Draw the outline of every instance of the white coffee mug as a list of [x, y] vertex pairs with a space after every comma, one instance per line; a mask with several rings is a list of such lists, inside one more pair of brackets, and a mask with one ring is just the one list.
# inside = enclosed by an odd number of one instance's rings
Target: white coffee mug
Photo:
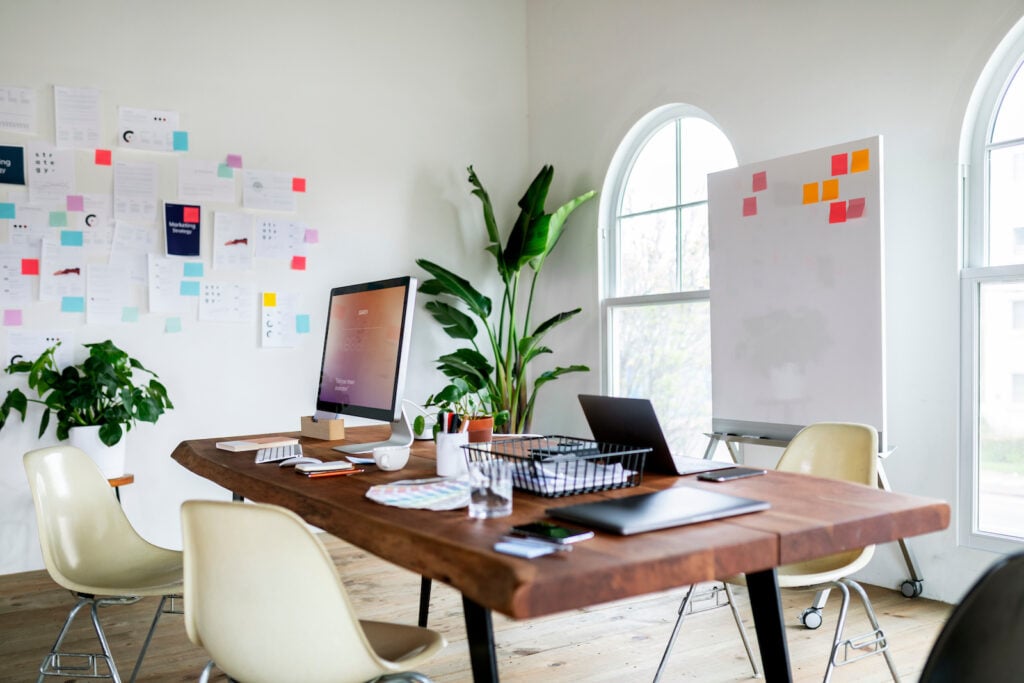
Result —
[[407, 446], [386, 446], [384, 447], [378, 447], [373, 450], [373, 458], [374, 462], [379, 469], [387, 471], [393, 471], [402, 469], [407, 464], [411, 449]]
[[462, 446], [468, 443], [468, 432], [451, 433], [439, 432], [436, 436], [436, 471], [439, 476], [452, 477], [463, 475], [467, 473], [466, 457]]

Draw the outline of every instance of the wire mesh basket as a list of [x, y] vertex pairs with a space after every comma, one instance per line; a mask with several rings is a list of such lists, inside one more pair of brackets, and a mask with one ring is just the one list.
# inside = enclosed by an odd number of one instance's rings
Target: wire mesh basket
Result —
[[516, 489], [548, 497], [558, 497], [614, 489], [633, 487], [640, 485], [646, 456], [652, 449], [605, 443], [571, 437], [554, 435], [540, 437], [496, 439], [490, 442], [472, 443], [463, 446], [468, 462], [503, 458], [512, 464], [513, 485]]

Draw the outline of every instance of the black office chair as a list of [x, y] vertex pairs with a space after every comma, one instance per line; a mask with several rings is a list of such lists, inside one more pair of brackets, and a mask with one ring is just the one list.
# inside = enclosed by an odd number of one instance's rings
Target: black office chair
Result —
[[960, 604], [955, 607], [932, 649], [919, 681], [921, 683], [962, 683], [966, 682], [1005, 683], [1020, 681], [1024, 670], [1024, 552], [998, 560], [974, 585]]

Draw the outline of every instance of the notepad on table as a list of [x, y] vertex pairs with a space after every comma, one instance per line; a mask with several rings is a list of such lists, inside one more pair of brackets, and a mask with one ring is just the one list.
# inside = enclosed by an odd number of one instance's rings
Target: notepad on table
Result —
[[216, 442], [215, 446], [219, 449], [236, 452], [250, 451], [265, 448], [293, 445], [298, 443], [298, 439], [293, 437], [272, 436], [235, 440]]

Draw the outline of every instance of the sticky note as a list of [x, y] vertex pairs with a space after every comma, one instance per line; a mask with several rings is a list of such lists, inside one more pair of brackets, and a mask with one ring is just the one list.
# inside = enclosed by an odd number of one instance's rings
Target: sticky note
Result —
[[845, 222], [847, 217], [846, 214], [846, 201], [839, 201], [830, 203], [829, 224]]
[[301, 334], [308, 334], [310, 331], [310, 318], [309, 314], [297, 314], [295, 317], [296, 333]]
[[68, 195], [66, 201], [66, 210], [80, 212], [84, 210], [84, 197], [80, 195]]
[[263, 307], [276, 307], [276, 292], [263, 292]]
[[314, 229], [306, 229], [304, 236], [304, 242], [312, 244], [319, 242], [319, 235], [318, 230]]
[[234, 177], [234, 169], [226, 163], [222, 163], [218, 165], [217, 174], [219, 178], [229, 178], [229, 179]]
[[818, 182], [813, 182], [811, 183], [807, 183], [803, 185], [803, 204], [817, 203], [819, 201], [818, 190]]
[[753, 174], [752, 179], [752, 191], [757, 192], [765, 190], [767, 187], [767, 174], [764, 170]]
[[39, 259], [31, 258], [21, 259], [21, 275], [39, 275], [40, 262]]
[[243, 166], [242, 160], [242, 156], [238, 154], [228, 154], [226, 160], [226, 165], [233, 169], [241, 169]]
[[5, 309], [3, 313], [3, 326], [22, 326], [22, 309]]
[[869, 149], [861, 149], [852, 152], [851, 172], [855, 173], [869, 170], [870, 166], [870, 153]]
[[15, 204], [7, 202], [0, 202], [0, 219], [15, 219], [16, 215], [15, 208]]
[[198, 297], [200, 293], [200, 282], [196, 280], [184, 280], [180, 282], [179, 292], [181, 296], [193, 296]]
[[139, 316], [139, 312], [137, 307], [129, 307], [127, 306], [122, 308], [122, 317], [121, 315], [122, 322], [128, 322], [133, 323], [138, 322]]
[[97, 149], [95, 152], [95, 165], [109, 166], [112, 165], [112, 155], [111, 150], [103, 149]]
[[200, 208], [196, 206], [184, 206], [182, 209], [182, 221], [186, 223], [198, 223], [200, 220]]
[[304, 193], [306, 190], [306, 178], [294, 177], [292, 180], [292, 188], [293, 192]]
[[72, 247], [82, 247], [84, 244], [84, 237], [82, 231], [72, 230], [62, 230], [60, 234], [60, 242], [61, 246]]
[[188, 278], [195, 277], [203, 277], [204, 271], [204, 264], [201, 262], [185, 262], [183, 266], [183, 276]]
[[829, 201], [838, 199], [839, 195], [839, 179], [828, 179], [823, 181], [822, 182], [822, 188], [821, 201]]
[[85, 298], [80, 296], [64, 296], [61, 300], [61, 311], [68, 313], [81, 313], [85, 312]]
[[848, 155], [845, 153], [833, 155], [831, 159], [831, 175], [845, 175], [848, 171]]
[[174, 151], [188, 151], [189, 147], [189, 136], [187, 131], [174, 131], [172, 135], [172, 146]]
[[49, 211], [49, 227], [65, 227], [68, 225], [67, 212], [65, 211]]
[[852, 219], [861, 218], [864, 213], [866, 202], [864, 197], [851, 199], [849, 200], [846, 211], [846, 219]]
[[743, 202], [742, 215], [745, 217], [752, 216], [757, 214], [757, 197], [744, 197]]
[[180, 317], [170, 317], [165, 320], [165, 333], [179, 333], [182, 329], [182, 322]]
[[306, 257], [302, 256], [294, 255], [291, 260], [291, 269], [296, 270], [306, 270]]

